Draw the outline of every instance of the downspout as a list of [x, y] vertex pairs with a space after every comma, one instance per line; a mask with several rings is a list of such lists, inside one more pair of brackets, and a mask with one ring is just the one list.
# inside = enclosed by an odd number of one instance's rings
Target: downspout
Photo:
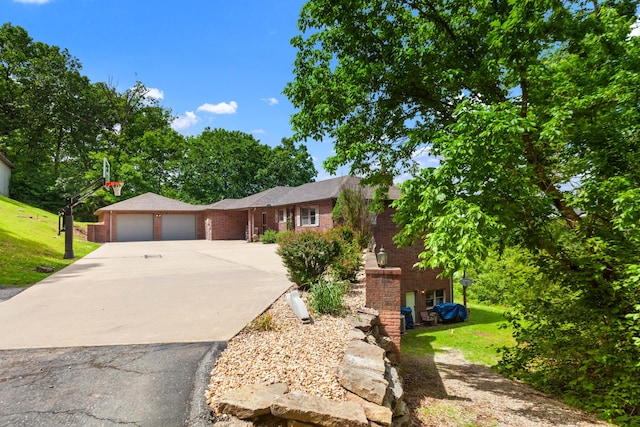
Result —
[[112, 211], [109, 211], [110, 222], [109, 227], [109, 242], [112, 242]]

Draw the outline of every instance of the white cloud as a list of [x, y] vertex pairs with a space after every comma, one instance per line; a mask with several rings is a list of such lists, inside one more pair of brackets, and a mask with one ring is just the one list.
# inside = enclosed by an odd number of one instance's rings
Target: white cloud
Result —
[[12, 0], [16, 3], [33, 4], [37, 4], [39, 5], [48, 3], [53, 0]]
[[171, 127], [177, 131], [186, 129], [196, 124], [200, 120], [195, 113], [191, 111], [187, 111], [184, 116], [179, 116], [171, 122]]
[[629, 35], [629, 37], [640, 37], [640, 16], [639, 16], [635, 23], [631, 26], [631, 31]]
[[147, 92], [145, 93], [145, 97], [160, 100], [164, 99], [164, 93], [162, 90], [155, 88], [148, 88]]
[[265, 102], [270, 106], [277, 105], [279, 104], [279, 100], [277, 98], [273, 97], [268, 97], [270, 98], [261, 98], [261, 100]]
[[234, 101], [228, 103], [222, 102], [214, 105], [212, 104], [206, 103], [198, 107], [196, 111], [202, 111], [215, 114], [235, 114], [239, 105]]
[[266, 131], [263, 129], [255, 129], [251, 131], [253, 132], [251, 133], [256, 134], [266, 134]]

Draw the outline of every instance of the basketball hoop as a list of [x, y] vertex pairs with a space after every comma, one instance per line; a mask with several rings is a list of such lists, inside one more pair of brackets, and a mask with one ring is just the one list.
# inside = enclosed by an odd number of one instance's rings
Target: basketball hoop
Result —
[[115, 196], [120, 196], [121, 194], [121, 190], [124, 185], [124, 182], [107, 182], [105, 183], [105, 187], [108, 191], [110, 188], [114, 190], [113, 191]]

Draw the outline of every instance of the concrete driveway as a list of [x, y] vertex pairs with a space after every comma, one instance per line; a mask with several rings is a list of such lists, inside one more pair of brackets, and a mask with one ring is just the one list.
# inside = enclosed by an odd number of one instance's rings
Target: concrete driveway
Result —
[[10, 299], [0, 303], [0, 349], [43, 348], [166, 343], [212, 342], [229, 340], [291, 286], [276, 250], [277, 245], [251, 244], [241, 241], [200, 241], [108, 243], [84, 258]]
[[275, 254], [276, 246], [232, 241], [181, 241], [177, 242], [146, 242], [106, 244], [88, 256], [6, 301], [0, 303], [0, 427], [30, 427], [36, 425], [75, 427], [136, 426], [211, 426], [211, 417], [204, 396], [213, 364], [228, 340], [280, 296], [290, 285], [279, 257]]

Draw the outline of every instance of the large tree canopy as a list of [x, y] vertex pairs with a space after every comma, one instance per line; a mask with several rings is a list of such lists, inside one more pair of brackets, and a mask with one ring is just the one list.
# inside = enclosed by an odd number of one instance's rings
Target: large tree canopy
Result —
[[[426, 247], [419, 262], [423, 267], [443, 266], [448, 274], [459, 274], [481, 260], [490, 246], [520, 244], [534, 251], [548, 279], [561, 283], [565, 294], [541, 295], [538, 302], [522, 309], [529, 322], [518, 331], [519, 347], [504, 358], [512, 371], [610, 416], [638, 416], [640, 395], [632, 379], [640, 374], [640, 203], [640, 40], [629, 35], [638, 7], [638, 1], [553, 1], [461, 0], [415, 1], [378, 0], [342, 1], [313, 0], [304, 5], [299, 23], [302, 34], [291, 41], [298, 50], [293, 80], [284, 91], [299, 110], [292, 119], [297, 139], [333, 140], [336, 153], [325, 165], [333, 170], [345, 164], [374, 183], [387, 184], [400, 173], [411, 171], [415, 177], [402, 185], [403, 198], [396, 203], [396, 220], [403, 229], [396, 240], [407, 245], [421, 239]], [[427, 150], [440, 160], [440, 167], [417, 170], [414, 157]]]
[[[79, 60], [71, 56], [67, 50], [32, 40], [23, 28], [6, 23], [0, 27], [0, 153], [7, 155], [16, 167], [12, 177], [10, 192], [13, 198], [56, 212], [63, 207], [65, 198], [101, 177], [103, 158], [107, 158], [112, 166], [111, 181], [125, 181], [124, 197], [130, 197], [150, 191], [167, 196], [200, 203], [209, 203], [225, 198], [243, 197], [279, 185], [295, 186], [312, 181], [317, 173], [306, 147], [287, 139], [275, 148], [262, 144], [250, 135], [239, 132], [206, 129], [201, 135], [186, 138], [171, 128], [172, 112], [150, 96], [150, 90], [141, 81], [124, 90], [109, 82], [92, 83], [82, 74]], [[91, 220], [96, 209], [118, 200], [108, 191], [100, 191], [75, 209], [76, 218]]]
[[296, 186], [312, 181], [317, 173], [311, 158], [304, 145], [297, 146], [289, 140], [283, 139], [282, 144], [274, 147], [262, 144], [251, 135], [238, 131], [206, 128], [200, 135], [187, 139], [179, 177], [179, 191], [182, 199], [195, 203], [208, 204], [227, 198], [242, 198], [278, 186]]

